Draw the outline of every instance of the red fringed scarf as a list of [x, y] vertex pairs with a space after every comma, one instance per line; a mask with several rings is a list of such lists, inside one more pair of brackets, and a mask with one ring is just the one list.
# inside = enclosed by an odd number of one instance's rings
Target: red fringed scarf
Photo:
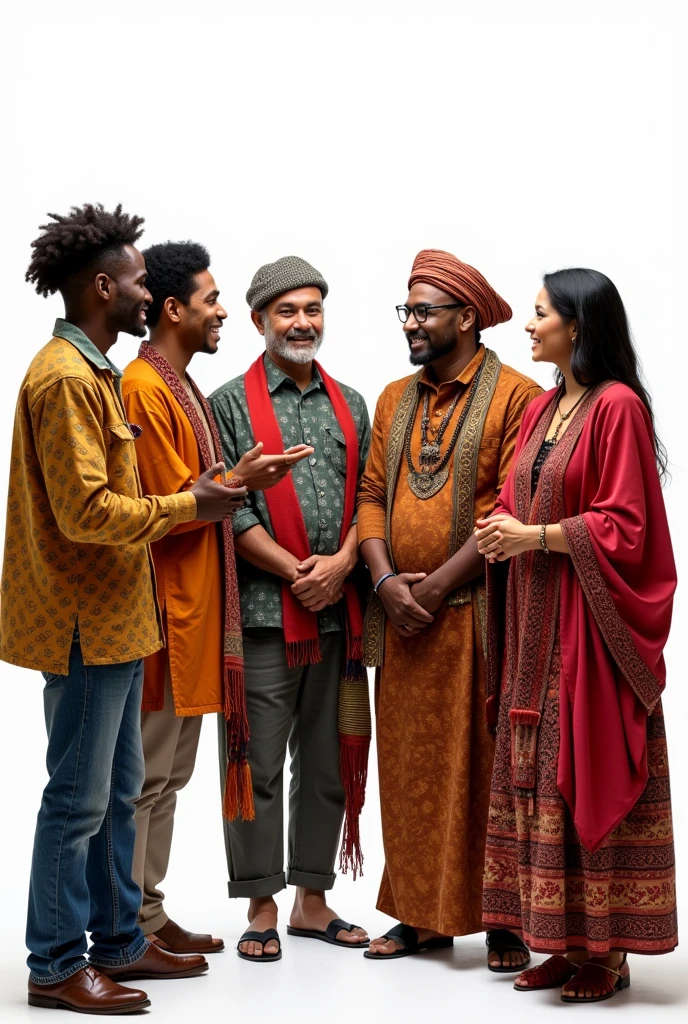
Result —
[[[231, 518], [226, 518], [221, 523], [223, 541], [225, 613], [224, 633], [224, 716], [226, 721], [228, 759], [224, 789], [223, 816], [229, 820], [235, 820], [240, 814], [243, 820], [253, 820], [255, 815], [251, 774], [247, 758], [249, 738], [249, 729], [246, 709], [242, 636], [242, 625]], [[139, 350], [139, 357], [151, 365], [165, 382], [191, 423], [199, 448], [203, 465], [206, 471], [222, 459], [222, 449], [218, 429], [210, 406], [191, 378], [186, 375], [204, 411], [212, 435], [215, 451], [211, 453], [205, 429], [196, 409], [175, 371], [165, 358], [151, 345], [144, 341]]]
[[[359, 818], [364, 801], [370, 740], [370, 715], [366, 672], [362, 664], [363, 617], [356, 589], [352, 581], [344, 585], [346, 616], [346, 659], [340, 683], [339, 718], [341, 776], [346, 798], [346, 807], [340, 866], [344, 873], [350, 865], [355, 878], [361, 872], [362, 856], [360, 845]], [[292, 478], [291, 473], [264, 494], [276, 542], [301, 560], [307, 559], [311, 554], [305, 523]], [[282, 613], [287, 662], [290, 667], [314, 663], [321, 659], [318, 637], [318, 616], [304, 607], [294, 595], [288, 582], [282, 580]], [[254, 436], [263, 442], [265, 454], [278, 454], [284, 451], [284, 443], [268, 390], [264, 356], [260, 356], [247, 372], [244, 379], [248, 409]], [[348, 405], [338, 384], [316, 363], [346, 442], [346, 473], [343, 517], [339, 543], [341, 547], [351, 527], [354, 514], [358, 477], [359, 445], [355, 424]]]

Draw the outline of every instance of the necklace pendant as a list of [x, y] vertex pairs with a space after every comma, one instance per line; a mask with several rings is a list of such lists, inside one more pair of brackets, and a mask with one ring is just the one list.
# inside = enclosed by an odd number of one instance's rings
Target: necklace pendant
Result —
[[440, 459], [440, 446], [436, 443], [428, 442], [424, 442], [421, 444], [419, 460], [422, 466], [434, 466]]
[[421, 500], [425, 500], [432, 497], [440, 491], [445, 484], [449, 475], [449, 467], [445, 467], [436, 473], [410, 471], [407, 478], [409, 486], [413, 494]]

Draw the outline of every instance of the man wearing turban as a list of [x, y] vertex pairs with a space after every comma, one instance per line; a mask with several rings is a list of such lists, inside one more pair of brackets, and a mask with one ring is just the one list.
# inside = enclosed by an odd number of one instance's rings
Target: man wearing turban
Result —
[[[224, 820], [230, 896], [249, 898], [249, 928], [239, 940], [238, 955], [254, 962], [272, 962], [281, 956], [275, 895], [289, 884], [297, 888], [288, 933], [347, 947], [369, 945], [365, 930], [339, 919], [325, 899], [334, 882], [337, 847], [344, 822], [340, 868], [358, 874], [362, 862], [357, 826], [363, 802], [370, 735], [370, 713], [366, 672], [362, 664], [362, 608], [352, 574], [358, 562], [355, 497], [369, 448], [370, 424], [364, 400], [355, 390], [333, 380], [315, 358], [323, 338], [323, 303], [329, 288], [321, 274], [306, 261], [291, 255], [259, 268], [246, 295], [253, 323], [265, 340], [266, 350], [244, 374], [220, 388], [210, 398], [228, 465], [235, 465], [233, 454], [251, 449], [259, 437], [266, 455], [300, 444], [312, 449], [297, 471], [266, 492], [253, 493], [232, 521], [238, 562], [247, 709], [251, 738], [248, 760], [253, 777], [255, 821]], [[292, 757], [286, 873], [283, 852], [283, 770], [288, 747]], [[224, 781], [227, 728], [220, 722], [221, 772]]]
[[[486, 723], [484, 573], [473, 532], [475, 520], [490, 513], [509, 470], [522, 413], [541, 390], [533, 381], [505, 365], [480, 342], [480, 332], [510, 319], [512, 310], [475, 268], [440, 250], [423, 250], [414, 260], [406, 304], [397, 308], [416, 373], [387, 386], [377, 403], [370, 453], [358, 498], [358, 533], [361, 555], [370, 569], [374, 591], [365, 622], [364, 659], [377, 667], [377, 739], [385, 865], [377, 907], [401, 923], [373, 943], [365, 955], [372, 958], [396, 957], [452, 944], [453, 937], [482, 930], [481, 898], [493, 741]], [[492, 963], [516, 969], [526, 960], [515, 937], [494, 933], [488, 937]]]

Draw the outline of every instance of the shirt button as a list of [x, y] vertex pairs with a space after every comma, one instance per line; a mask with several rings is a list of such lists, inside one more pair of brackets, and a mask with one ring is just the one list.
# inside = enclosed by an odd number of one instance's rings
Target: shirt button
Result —
[[314, 457], [309, 460], [311, 466], [315, 466], [317, 463], [317, 459]]

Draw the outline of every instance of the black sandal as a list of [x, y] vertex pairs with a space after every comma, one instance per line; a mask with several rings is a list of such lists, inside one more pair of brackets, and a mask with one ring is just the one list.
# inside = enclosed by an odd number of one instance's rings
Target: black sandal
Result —
[[353, 948], [364, 948], [368, 946], [370, 941], [369, 939], [362, 939], [358, 942], [352, 943], [336, 938], [337, 933], [341, 930], [352, 932], [355, 927], [361, 927], [346, 922], [336, 917], [327, 927], [325, 931], [295, 928], [291, 926], [287, 926], [287, 933], [293, 936], [317, 939], [340, 947]]
[[[488, 969], [495, 973], [520, 973], [527, 965], [531, 959], [528, 948], [522, 939], [506, 929], [496, 929], [486, 933], [486, 943], [488, 950]], [[494, 966], [489, 963], [489, 956], [494, 953], [498, 955], [503, 960], [504, 955], [510, 952], [521, 952], [527, 954], [527, 959], [518, 965], [506, 965]]]
[[392, 940], [402, 948], [390, 954], [365, 952], [364, 957], [376, 960], [390, 960], [415, 955], [425, 950], [429, 951], [453, 947], [453, 936], [443, 936], [429, 939], [422, 942], [418, 942], [418, 934], [415, 928], [399, 923], [381, 938], [388, 940]]
[[[241, 937], [237, 946], [237, 952], [239, 957], [251, 962], [272, 962], [282, 959], [281, 942], [278, 932], [274, 929], [269, 929], [262, 932], [251, 930], [245, 932]], [[240, 944], [247, 941], [255, 941], [260, 942], [263, 946], [263, 952], [258, 956], [252, 955], [245, 953], [239, 948]], [[265, 946], [269, 940], [276, 940], [279, 945], [278, 953], [265, 954]]]

